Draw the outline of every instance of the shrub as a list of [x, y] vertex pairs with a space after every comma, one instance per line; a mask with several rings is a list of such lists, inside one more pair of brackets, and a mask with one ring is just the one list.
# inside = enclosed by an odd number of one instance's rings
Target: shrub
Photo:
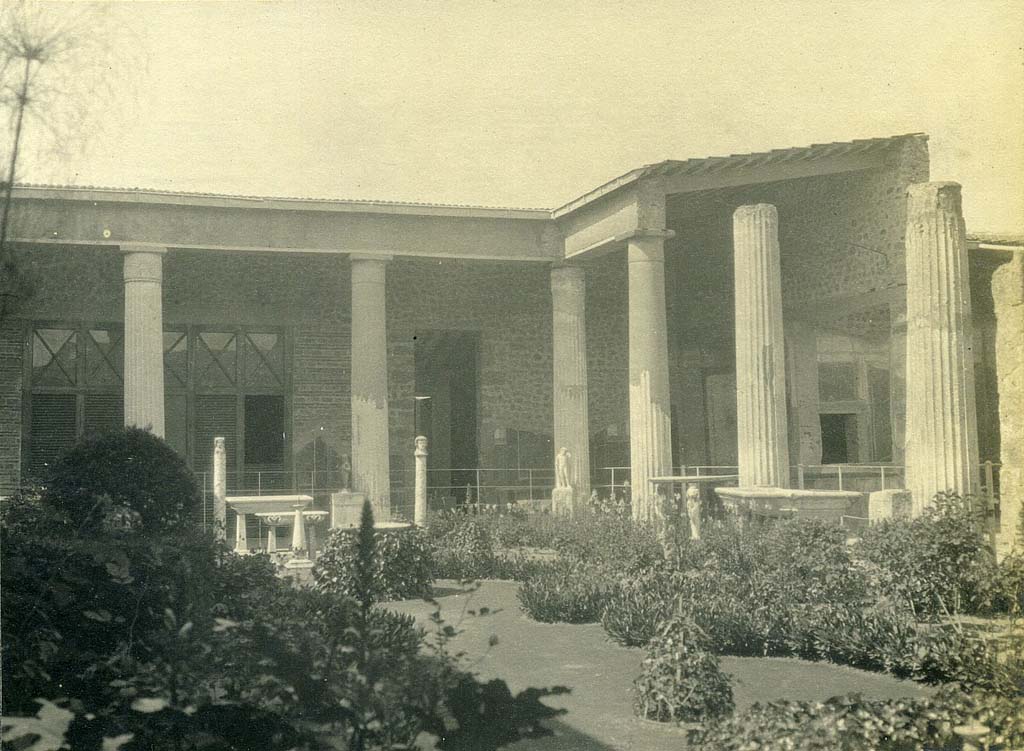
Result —
[[865, 531], [856, 549], [857, 556], [871, 565], [880, 587], [887, 594], [908, 604], [918, 620], [934, 619], [947, 614], [975, 611], [983, 588], [981, 583], [991, 575], [991, 551], [987, 550], [982, 517], [974, 508], [972, 498], [939, 493], [922, 516], [911, 520], [888, 520]]
[[653, 638], [660, 623], [672, 614], [677, 605], [677, 591], [675, 577], [669, 572], [657, 569], [650, 569], [634, 576], [624, 577], [611, 586], [605, 600], [606, 604], [601, 617], [602, 626], [613, 641], [625, 646], [645, 646]]
[[687, 616], [675, 616], [660, 625], [648, 648], [641, 675], [634, 682], [635, 691], [634, 712], [642, 718], [664, 722], [689, 722], [709, 720], [731, 713], [735, 707], [729, 677], [720, 668], [718, 658], [709, 651], [710, 641], [704, 632]]
[[616, 576], [643, 570], [660, 564], [663, 559], [661, 548], [652, 528], [648, 525], [638, 524], [630, 519], [603, 515], [583, 514], [563, 522], [553, 536], [551, 545], [562, 558], [586, 565], [602, 567]]
[[96, 530], [106, 519], [109, 523], [112, 508], [130, 510], [131, 516], [123, 515], [123, 523], [130, 523], [133, 516], [146, 529], [153, 532], [166, 532], [185, 529], [201, 504], [200, 492], [194, 477], [183, 460], [165, 442], [148, 431], [137, 428], [129, 428], [123, 431], [111, 432], [80, 442], [58, 461], [48, 479], [41, 500], [66, 514], [73, 525]]
[[590, 623], [599, 620], [604, 604], [604, 584], [599, 575], [592, 569], [587, 569], [577, 564], [562, 562], [545, 564], [539, 572], [520, 585], [517, 594], [520, 604], [530, 617], [540, 622]]
[[437, 578], [466, 579], [477, 579], [491, 576], [494, 565], [495, 557], [492, 539], [487, 529], [473, 518], [464, 517], [446, 526], [441, 535], [433, 537], [434, 542], [433, 547], [435, 564], [434, 573]]
[[991, 730], [985, 740], [993, 750], [1021, 748], [1024, 743], [1024, 719], [1019, 700], [982, 693], [968, 694], [948, 688], [931, 699], [900, 699], [884, 701], [865, 701], [859, 694], [831, 698], [824, 702], [783, 701], [756, 705], [744, 712], [696, 731], [693, 741], [699, 751], [767, 751], [784, 748], [812, 751], [903, 751], [916, 748], [952, 751], [961, 749], [961, 742], [952, 729], [977, 721]]
[[425, 597], [430, 595], [433, 569], [431, 549], [423, 532], [415, 527], [385, 531], [377, 530], [372, 536], [373, 541], [371, 578], [368, 583], [360, 575], [360, 534], [358, 530], [336, 529], [329, 534], [313, 568], [313, 575], [316, 588], [323, 592], [374, 602]]

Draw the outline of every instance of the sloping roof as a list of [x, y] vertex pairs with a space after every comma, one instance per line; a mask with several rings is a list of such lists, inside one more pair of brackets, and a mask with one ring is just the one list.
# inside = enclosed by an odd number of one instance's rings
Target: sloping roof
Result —
[[48, 191], [71, 197], [86, 197], [101, 200], [132, 202], [158, 202], [189, 204], [240, 205], [265, 204], [267, 208], [284, 208], [313, 210], [386, 211], [392, 210], [396, 213], [463, 214], [516, 216], [514, 215], [536, 215], [524, 218], [546, 218], [551, 209], [495, 206], [364, 199], [346, 199], [310, 197], [265, 196], [208, 192], [84, 185], [31, 183], [15, 183], [15, 189], [25, 194], [38, 194], [42, 198]]
[[1018, 234], [990, 233], [967, 233], [967, 239], [969, 243], [976, 243], [982, 245], [1014, 247], [1024, 247], [1024, 235]]
[[905, 139], [918, 138], [928, 139], [925, 133], [911, 133], [895, 136], [826, 143], [717, 157], [694, 158], [685, 160], [667, 160], [632, 170], [598, 187], [554, 210], [553, 215], [557, 217], [571, 212], [602, 196], [641, 179], [652, 176], [676, 176], [680, 175], [701, 176], [726, 170], [771, 166], [784, 163], [805, 162], [834, 157], [883, 151]]

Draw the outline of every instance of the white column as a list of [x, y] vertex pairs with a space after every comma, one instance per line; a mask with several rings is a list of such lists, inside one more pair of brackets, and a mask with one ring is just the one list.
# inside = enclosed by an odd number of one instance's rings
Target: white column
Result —
[[738, 207], [733, 216], [734, 254], [738, 461], [741, 487], [789, 487], [789, 469], [786, 400], [785, 354], [783, 327], [777, 209], [768, 203]]
[[965, 231], [961, 208], [960, 186], [956, 183], [940, 182], [911, 185], [908, 189], [906, 244], [907, 306], [906, 423], [905, 453], [907, 489], [911, 491], [914, 514], [919, 514], [938, 492], [951, 491], [963, 494], [974, 492], [978, 486], [978, 449], [972, 347], [971, 303]]
[[238, 554], [245, 554], [249, 552], [247, 537], [247, 514], [236, 512], [236, 529], [235, 546], [234, 551]]
[[225, 438], [221, 437], [215, 437], [214, 442], [213, 471], [213, 513], [214, 533], [217, 539], [224, 540], [226, 535], [226, 461]]
[[351, 313], [351, 399], [353, 484], [356, 491], [365, 493], [373, 505], [375, 518], [382, 521], [390, 520], [387, 339], [386, 327], [385, 272], [390, 257], [373, 257], [353, 255], [351, 259]]
[[664, 266], [664, 241], [671, 231], [639, 232], [628, 241], [628, 300], [631, 486], [633, 518], [639, 520], [654, 520], [657, 516], [656, 504], [650, 488], [648, 478], [671, 473], [671, 424]]
[[415, 461], [414, 496], [414, 523], [419, 527], [427, 526], [427, 475], [428, 439], [424, 436], [416, 436], [415, 441], [414, 457]]
[[163, 437], [165, 428], [164, 409], [162, 302], [162, 257], [167, 250], [163, 248], [134, 245], [122, 245], [125, 308], [124, 313], [124, 425], [149, 428], [155, 436]]
[[303, 516], [303, 511], [306, 506], [305, 502], [293, 505], [294, 515], [291, 544], [291, 551], [294, 556], [305, 557], [308, 550], [305, 523]]
[[575, 492], [576, 499], [586, 499], [590, 493], [590, 473], [585, 300], [586, 281], [584, 269], [577, 267], [557, 267], [551, 269], [552, 313], [554, 449], [567, 448], [571, 454], [570, 467], [570, 483]]

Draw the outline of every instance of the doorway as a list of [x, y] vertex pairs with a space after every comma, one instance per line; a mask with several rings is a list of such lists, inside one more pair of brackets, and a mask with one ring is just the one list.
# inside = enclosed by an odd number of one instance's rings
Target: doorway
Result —
[[416, 402], [414, 415], [416, 433], [429, 439], [429, 486], [461, 501], [467, 484], [475, 485], [479, 456], [478, 382], [479, 336], [476, 332], [447, 331], [418, 332], [414, 339], [415, 385]]
[[854, 463], [859, 462], [858, 431], [858, 415], [850, 413], [826, 413], [820, 415], [822, 442], [822, 464], [831, 464]]

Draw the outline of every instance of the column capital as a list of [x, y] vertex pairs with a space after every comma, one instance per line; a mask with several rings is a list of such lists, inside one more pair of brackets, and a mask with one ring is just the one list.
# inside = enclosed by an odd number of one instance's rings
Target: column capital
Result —
[[581, 287], [585, 285], [586, 279], [586, 272], [584, 267], [573, 265], [553, 265], [550, 270], [552, 289], [556, 287]]
[[777, 223], [778, 219], [778, 212], [775, 205], [766, 203], [742, 205], [736, 208], [734, 212], [734, 218], [741, 219], [749, 217], [756, 219], [774, 219]]
[[961, 185], [955, 182], [947, 181], [937, 181], [935, 182], [917, 183], [907, 186], [908, 215], [929, 211], [941, 210], [960, 214], [961, 200]]
[[168, 248], [164, 245], [141, 242], [123, 242], [118, 245], [121, 252], [126, 254], [139, 253], [162, 255], [166, 254]]
[[393, 260], [394, 256], [392, 254], [354, 253], [350, 253], [349, 258], [352, 263], [361, 262], [376, 262], [382, 264], [386, 264]]
[[162, 282], [162, 257], [166, 252], [166, 248], [158, 246], [132, 245], [120, 245], [123, 256], [123, 278], [126, 283], [135, 282]]

